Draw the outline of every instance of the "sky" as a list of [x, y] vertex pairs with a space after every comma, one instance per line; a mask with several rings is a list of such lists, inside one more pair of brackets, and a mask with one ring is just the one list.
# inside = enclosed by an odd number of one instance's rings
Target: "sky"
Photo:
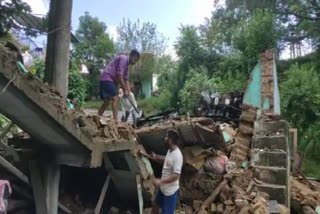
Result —
[[[124, 19], [129, 19], [132, 21], [140, 20], [140, 22], [151, 22], [156, 24], [159, 32], [163, 34], [168, 40], [168, 50], [169, 52], [173, 51], [173, 45], [179, 35], [179, 27], [186, 24], [197, 25], [204, 23], [206, 17], [210, 17], [214, 8], [213, 4], [213, 0], [133, 0], [73, 0], [72, 19], [72, 30], [74, 31], [78, 28], [79, 22], [79, 17], [87, 11], [91, 14], [89, 15], [96, 17], [101, 21], [105, 22], [108, 28], [107, 31], [114, 40], [117, 37], [116, 28], [122, 21]], [[49, 0], [23, 0], [30, 5], [33, 11], [32, 14], [46, 14], [49, 7]]]
[[[188, 24], [197, 26], [204, 23], [206, 17], [211, 17], [211, 13], [214, 9], [213, 0], [120, 0], [73, 0], [72, 19], [72, 29], [74, 33], [79, 26], [79, 17], [83, 15], [87, 11], [93, 16], [107, 24], [107, 31], [115, 41], [117, 37], [116, 27], [121, 23], [123, 19], [129, 19], [132, 21], [140, 20], [140, 22], [151, 22], [156, 24], [159, 32], [163, 34], [168, 40], [168, 44], [167, 53], [176, 58], [173, 46], [179, 35], [179, 28], [181, 24], [185, 25]], [[23, 0], [31, 6], [33, 14], [46, 14], [49, 8], [49, 4], [50, 0]], [[289, 48], [287, 47], [281, 54], [280, 58], [285, 59], [289, 58]], [[310, 53], [311, 49], [307, 44], [303, 44], [304, 46], [302, 50], [303, 55]], [[39, 44], [46, 44], [46, 37], [42, 36], [35, 41]]]

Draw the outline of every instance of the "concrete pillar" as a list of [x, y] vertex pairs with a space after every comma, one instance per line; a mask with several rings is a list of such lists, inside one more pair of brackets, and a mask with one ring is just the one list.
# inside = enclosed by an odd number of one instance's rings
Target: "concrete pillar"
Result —
[[51, 0], [50, 5], [49, 19], [48, 34], [47, 44], [46, 65], [45, 80], [49, 82], [49, 84], [54, 85], [63, 96], [67, 97], [68, 85], [68, 80], [69, 58], [70, 41], [71, 23], [72, 4], [72, 0]]
[[47, 164], [45, 165], [44, 174], [44, 180], [46, 197], [46, 201], [48, 209], [48, 214], [58, 214], [59, 193], [60, 173], [60, 166], [55, 164]]

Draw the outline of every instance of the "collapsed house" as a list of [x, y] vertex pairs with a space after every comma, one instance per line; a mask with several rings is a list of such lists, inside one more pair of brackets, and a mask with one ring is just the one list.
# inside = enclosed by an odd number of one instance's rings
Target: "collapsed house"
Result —
[[[290, 213], [291, 206], [296, 213], [315, 213], [320, 201], [318, 184], [310, 184], [297, 178], [290, 178], [290, 156], [288, 146], [288, 123], [279, 118], [280, 108], [274, 56], [271, 50], [264, 52], [261, 60], [253, 70], [248, 88], [243, 98], [241, 114], [238, 127], [206, 117], [194, 118], [182, 117], [166, 120], [135, 130], [126, 123], [117, 123], [110, 119], [92, 115], [86, 115], [79, 108], [72, 109], [65, 98], [60, 95], [54, 88], [48, 86], [32, 75], [17, 68], [17, 53], [0, 45], [0, 103], [0, 111], [28, 134], [8, 140], [8, 146], [18, 149], [28, 149], [32, 154], [13, 152], [19, 159], [13, 159], [14, 165], [9, 162], [10, 157], [0, 159], [0, 166], [5, 169], [2, 178], [10, 181], [14, 194], [9, 200], [12, 207], [12, 213], [57, 213], [57, 209], [65, 213], [100, 213], [108, 211], [110, 213], [146, 213], [150, 212], [151, 200], [155, 190], [151, 180], [161, 174], [161, 166], [151, 162], [147, 159], [138, 155], [138, 150], [162, 154], [166, 152], [163, 142], [167, 130], [173, 128], [179, 131], [184, 161], [177, 213]], [[81, 196], [81, 191], [91, 196], [90, 206]], [[73, 185], [75, 194], [70, 194]], [[99, 171], [89, 171], [95, 167]], [[27, 208], [34, 211], [27, 212]]]

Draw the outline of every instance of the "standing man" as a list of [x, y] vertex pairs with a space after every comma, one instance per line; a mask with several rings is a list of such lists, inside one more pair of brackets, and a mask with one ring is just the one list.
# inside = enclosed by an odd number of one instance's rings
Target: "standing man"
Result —
[[144, 154], [140, 151], [140, 155], [141, 154], [145, 156], [154, 161], [165, 164], [163, 166], [161, 179], [155, 179], [154, 182], [155, 185], [158, 189], [155, 200], [154, 199], [152, 210], [152, 214], [159, 214], [160, 207], [162, 209], [161, 214], [174, 214], [175, 210], [178, 193], [179, 185], [179, 180], [183, 163], [183, 157], [181, 152], [177, 145], [178, 139], [178, 133], [174, 130], [170, 130], [167, 132], [167, 136], [165, 140], [165, 144], [168, 149], [166, 156], [157, 155], [153, 153], [152, 155]]
[[114, 59], [106, 66], [105, 66], [100, 74], [100, 97], [103, 101], [103, 103], [99, 109], [98, 113], [101, 117], [112, 99], [112, 105], [113, 117], [116, 121], [118, 117], [118, 101], [117, 90], [119, 83], [123, 90], [124, 96], [128, 97], [130, 93], [129, 78], [129, 68], [128, 70], [129, 65], [134, 65], [138, 60], [140, 55], [137, 50], [132, 50], [129, 56], [123, 55], [118, 56]]

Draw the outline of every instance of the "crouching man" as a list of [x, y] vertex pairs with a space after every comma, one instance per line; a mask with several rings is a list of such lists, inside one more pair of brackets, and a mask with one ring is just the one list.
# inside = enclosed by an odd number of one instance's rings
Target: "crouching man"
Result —
[[152, 214], [159, 214], [160, 208], [162, 214], [174, 214], [178, 195], [179, 184], [179, 180], [183, 163], [183, 157], [181, 152], [177, 145], [179, 136], [175, 130], [169, 130], [165, 139], [165, 144], [168, 149], [166, 156], [163, 156], [155, 154], [150, 155], [146, 154], [141, 154], [152, 160], [163, 164], [162, 174], [161, 179], [155, 179], [154, 182], [155, 186], [158, 188], [156, 196], [154, 202], [153, 200]]

